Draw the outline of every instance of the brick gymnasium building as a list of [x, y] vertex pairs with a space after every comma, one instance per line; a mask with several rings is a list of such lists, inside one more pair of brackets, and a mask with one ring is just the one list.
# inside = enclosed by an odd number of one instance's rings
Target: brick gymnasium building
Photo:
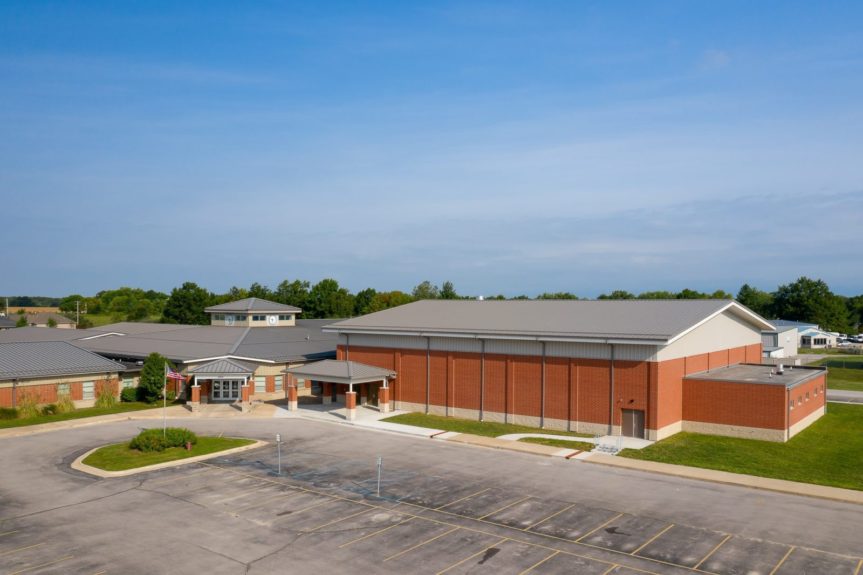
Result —
[[395, 409], [600, 434], [608, 433], [657, 440], [684, 431], [780, 441], [787, 440], [825, 413], [826, 369], [800, 367], [780, 369], [760, 364], [762, 355], [761, 332], [774, 326], [734, 300], [526, 301], [458, 301], [426, 300], [332, 324], [323, 329], [338, 334], [337, 358], [390, 370], [397, 374], [388, 384]]

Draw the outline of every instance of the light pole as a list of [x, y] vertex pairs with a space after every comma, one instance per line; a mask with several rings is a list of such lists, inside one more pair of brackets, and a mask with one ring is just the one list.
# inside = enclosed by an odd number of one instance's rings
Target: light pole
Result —
[[382, 471], [382, 457], [379, 456], [377, 459], [377, 497], [380, 497], [381, 471]]
[[278, 470], [277, 475], [281, 477], [281, 435], [282, 434], [278, 433], [276, 435], [276, 439], [278, 455]]

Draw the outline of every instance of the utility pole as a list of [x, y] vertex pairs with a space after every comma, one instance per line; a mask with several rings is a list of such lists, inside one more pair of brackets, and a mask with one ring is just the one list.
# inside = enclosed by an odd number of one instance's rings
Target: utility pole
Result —
[[80, 300], [76, 300], [76, 323], [75, 325], [76, 329], [78, 328], [80, 311]]

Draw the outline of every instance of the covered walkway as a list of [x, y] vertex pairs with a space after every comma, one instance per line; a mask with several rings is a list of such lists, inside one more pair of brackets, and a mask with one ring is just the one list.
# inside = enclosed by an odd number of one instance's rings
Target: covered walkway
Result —
[[388, 413], [390, 409], [390, 394], [389, 381], [397, 375], [394, 371], [352, 361], [338, 360], [326, 360], [284, 370], [290, 377], [288, 388], [288, 409], [294, 411], [298, 409], [297, 394], [297, 380], [308, 380], [321, 383], [323, 403], [324, 407], [344, 397], [345, 419], [352, 421], [357, 417], [357, 390], [363, 390], [362, 396], [370, 405], [377, 406], [380, 413]]

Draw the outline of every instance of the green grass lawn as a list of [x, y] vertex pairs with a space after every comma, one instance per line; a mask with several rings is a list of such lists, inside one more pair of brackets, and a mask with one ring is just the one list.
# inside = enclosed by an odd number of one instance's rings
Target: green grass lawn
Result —
[[582, 442], [573, 440], [568, 440], [544, 438], [532, 437], [519, 439], [518, 441], [523, 442], [543, 445], [565, 449], [588, 451], [592, 450], [595, 447], [593, 443]]
[[827, 378], [827, 384], [829, 389], [863, 391], [863, 357], [859, 356], [843, 356], [822, 359], [809, 365], [824, 366], [828, 367], [829, 371]]
[[407, 413], [390, 417], [383, 420], [388, 422], [449, 431], [492, 437], [508, 434], [519, 433], [538, 433], [562, 435], [576, 437], [594, 437], [589, 434], [543, 429], [526, 426], [491, 422], [483, 422], [458, 418], [417, 413]]
[[108, 471], [117, 471], [130, 469], [203, 455], [252, 444], [255, 440], [235, 438], [203, 437], [199, 435], [197, 444], [189, 451], [180, 447], [167, 449], [161, 452], [141, 452], [129, 448], [129, 441], [106, 446], [99, 449], [84, 459], [83, 463]]
[[780, 443], [688, 433], [679, 433], [642, 450], [623, 449], [620, 456], [636, 459], [691, 466], [822, 485], [863, 490], [863, 405], [828, 404], [826, 414], [808, 428], [785, 443]]
[[804, 348], [800, 347], [798, 350], [798, 355], [835, 355], [851, 357], [861, 357], [861, 353], [856, 353], [849, 350], [849, 348], [819, 348], [821, 349]]
[[97, 407], [81, 408], [66, 413], [53, 415], [41, 415], [36, 417], [4, 420], [0, 420], [0, 429], [26, 426], [98, 416], [120, 413], [137, 411], [162, 407], [162, 403], [156, 404], [150, 404], [139, 402], [121, 402], [110, 408], [101, 408]]
[[[86, 314], [82, 314], [81, 318], [91, 321], [93, 327], [98, 327], [119, 322], [123, 320], [109, 314], [97, 314], [90, 313]], [[148, 322], [155, 323], [160, 322], [161, 316], [152, 316], [138, 321], [142, 322]], [[74, 313], [71, 318], [74, 320]]]

